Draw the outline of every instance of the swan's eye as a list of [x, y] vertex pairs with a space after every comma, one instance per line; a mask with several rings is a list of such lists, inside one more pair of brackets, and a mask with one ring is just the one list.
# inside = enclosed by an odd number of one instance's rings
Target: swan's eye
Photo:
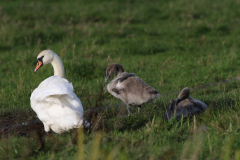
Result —
[[41, 57], [37, 59], [37, 61], [41, 61], [42, 63], [43, 59], [44, 56]]

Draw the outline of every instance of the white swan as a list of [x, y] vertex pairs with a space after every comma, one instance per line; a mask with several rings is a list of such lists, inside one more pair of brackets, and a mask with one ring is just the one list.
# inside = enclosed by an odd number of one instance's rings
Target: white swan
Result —
[[84, 111], [81, 102], [74, 92], [72, 84], [67, 81], [64, 77], [64, 67], [62, 62], [60, 58], [57, 54], [50, 50], [44, 50], [38, 55], [37, 60], [37, 65], [35, 69], [35, 72], [42, 66], [46, 64], [51, 63], [54, 69], [54, 75], [46, 79], [42, 82], [40, 84], [32, 93], [30, 99], [32, 108], [36, 113], [39, 119], [43, 122], [45, 131], [48, 133], [51, 128], [55, 132], [60, 134], [65, 131], [69, 130], [73, 128], [78, 128], [83, 126], [83, 123], [87, 123], [86, 126], [90, 125], [83, 117]]

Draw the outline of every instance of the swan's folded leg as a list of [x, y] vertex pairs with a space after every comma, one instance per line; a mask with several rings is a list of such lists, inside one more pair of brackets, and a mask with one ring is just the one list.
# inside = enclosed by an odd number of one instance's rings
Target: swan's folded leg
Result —
[[37, 134], [41, 145], [39, 149], [37, 150], [40, 151], [44, 148], [44, 145], [45, 147], [44, 142], [41, 135]]
[[40, 140], [40, 144], [41, 144], [39, 149], [37, 150], [40, 151], [44, 148], [44, 142], [43, 138], [44, 134], [43, 136], [42, 131], [41, 129], [43, 129], [35, 126], [33, 126], [35, 128], [37, 135], [39, 142]]

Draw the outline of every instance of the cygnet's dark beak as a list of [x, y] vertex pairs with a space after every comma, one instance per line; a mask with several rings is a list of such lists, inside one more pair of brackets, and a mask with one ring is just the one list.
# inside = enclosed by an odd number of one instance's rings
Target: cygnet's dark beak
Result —
[[105, 84], [107, 82], [110, 77], [108, 74], [107, 74], [105, 78]]
[[181, 102], [181, 99], [177, 98], [176, 101], [176, 107], [178, 104], [179, 103]]

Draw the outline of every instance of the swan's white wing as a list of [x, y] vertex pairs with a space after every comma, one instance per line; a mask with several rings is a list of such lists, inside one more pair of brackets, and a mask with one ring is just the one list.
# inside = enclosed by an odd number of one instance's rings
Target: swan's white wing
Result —
[[70, 84], [66, 79], [58, 77], [59, 76], [52, 76], [40, 83], [40, 84], [33, 92], [31, 96], [31, 98], [33, 98], [38, 101], [47, 100], [45, 99], [52, 95], [69, 95], [69, 97], [73, 98], [74, 96], [74, 90], [71, 82]]
[[57, 76], [51, 76], [42, 82], [33, 92], [30, 99], [31, 101], [31, 106], [37, 114], [39, 118], [44, 124], [45, 130], [48, 131], [51, 129], [57, 133], [60, 133], [67, 130], [81, 126], [83, 121], [82, 120], [84, 111], [81, 103], [78, 97], [75, 95], [72, 84], [65, 79]]

